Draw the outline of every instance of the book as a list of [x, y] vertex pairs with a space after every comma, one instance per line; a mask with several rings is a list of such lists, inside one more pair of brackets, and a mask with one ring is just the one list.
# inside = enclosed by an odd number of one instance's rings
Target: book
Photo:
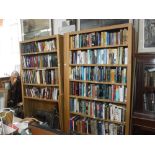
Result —
[[98, 66], [92, 67], [78, 67], [76, 66], [71, 69], [70, 79], [75, 80], [85, 80], [90, 81], [107, 82], [111, 82], [109, 81], [116, 83], [121, 83], [126, 84], [127, 80], [127, 77], [126, 68], [118, 67], [112, 67], [114, 68], [107, 67], [103, 66], [105, 67], [96, 67]]
[[85, 118], [83, 118], [79, 116], [73, 116], [71, 117], [70, 118], [70, 129], [71, 133], [74, 132], [72, 133], [83, 134], [100, 135], [120, 135], [124, 134], [124, 125], [120, 125], [112, 123], [105, 122], [103, 121], [99, 121], [92, 119], [84, 117]]
[[44, 52], [51, 52], [51, 51], [56, 49], [56, 41], [54, 40], [51, 40], [47, 41], [36, 41], [24, 44], [22, 44], [21, 50], [22, 48], [22, 53], [29, 53]]
[[59, 93], [58, 88], [53, 88], [49, 87], [51, 88], [45, 87], [41, 88], [30, 86], [26, 86], [25, 91], [27, 97], [41, 98], [46, 99], [51, 99], [55, 101], [59, 100], [58, 99], [58, 97]]
[[33, 56], [23, 56], [22, 58], [23, 62], [23, 66], [24, 68], [35, 67], [57, 67], [57, 55], [54, 53], [50, 54], [43, 55], [39, 56], [41, 55]]
[[128, 48], [118, 47], [120, 48], [103, 49], [93, 49], [83, 50], [79, 50], [76, 52], [71, 52], [71, 63], [74, 64], [127, 64], [128, 52]]
[[[71, 119], [75, 115], [79, 116], [78, 120], [74, 119], [74, 131], [77, 127], [77, 132], [82, 134], [105, 135], [120, 135], [125, 133], [124, 129], [125, 129], [124, 123], [129, 123], [125, 122], [126, 118], [126, 108], [125, 104], [129, 104], [127, 101], [128, 96], [127, 91], [127, 74], [129, 74], [130, 69], [130, 65], [128, 65], [128, 54], [130, 57], [130, 52], [128, 52], [128, 34], [129, 36], [128, 28], [115, 28], [113, 29], [108, 29], [100, 30], [97, 32], [93, 31], [79, 32], [76, 35], [75, 33], [70, 35], [71, 43], [71, 53], [70, 57], [71, 59], [69, 81], [69, 86], [70, 94], [69, 98], [70, 102], [70, 115]], [[150, 80], [153, 76], [153, 74], [150, 74]], [[145, 95], [145, 101], [147, 101], [147, 97]], [[151, 97], [153, 100], [153, 95]], [[126, 68], [129, 67], [129, 70]]]
[[58, 84], [58, 79], [59, 81], [58, 74], [58, 69], [53, 69], [55, 70], [24, 70], [23, 73], [23, 81], [24, 83], [33, 84]]
[[109, 103], [109, 104], [107, 103], [94, 101], [80, 100], [72, 98], [70, 100], [70, 112], [82, 114], [85, 116], [93, 118], [97, 118], [99, 119], [115, 121], [120, 122], [124, 122], [125, 120], [125, 108]]

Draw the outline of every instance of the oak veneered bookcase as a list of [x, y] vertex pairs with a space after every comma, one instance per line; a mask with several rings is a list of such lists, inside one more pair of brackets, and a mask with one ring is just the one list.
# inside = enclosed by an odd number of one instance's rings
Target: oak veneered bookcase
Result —
[[100, 134], [129, 134], [130, 122], [131, 95], [132, 77], [132, 24], [122, 24], [120, 25], [116, 25], [85, 30], [74, 32], [64, 34], [64, 103], [64, 127], [65, 131], [69, 134], [82, 134], [86, 135], [93, 134], [91, 135]]
[[29, 117], [34, 116], [35, 111], [40, 110], [51, 111], [55, 105], [59, 113], [59, 115], [60, 129], [63, 130], [63, 36], [59, 35], [54, 35], [46, 37], [42, 37], [30, 40], [20, 42], [21, 66], [22, 91], [23, 100], [24, 104], [24, 111], [25, 117]]

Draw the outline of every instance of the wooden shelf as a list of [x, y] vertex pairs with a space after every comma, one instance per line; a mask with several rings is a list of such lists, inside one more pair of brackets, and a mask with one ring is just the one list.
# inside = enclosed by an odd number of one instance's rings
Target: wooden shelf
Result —
[[106, 99], [101, 99], [88, 97], [79, 96], [71, 95], [68, 97], [72, 98], [81, 99], [88, 100], [92, 100], [96, 101], [105, 102], [115, 103], [119, 104], [126, 105], [126, 102], [122, 102], [118, 101], [117, 103], [117, 101], [113, 101]]
[[56, 84], [38, 84], [26, 83], [22, 83], [27, 86], [32, 86], [45, 87], [58, 87], [60, 85]]
[[89, 29], [87, 29], [75, 32], [70, 32], [69, 35], [71, 36], [79, 34], [91, 33], [95, 32], [99, 32], [113, 30], [117, 30], [118, 29], [119, 30], [125, 28], [129, 28], [127, 27], [131, 26], [131, 24], [117, 24], [119, 25], [114, 25], [101, 27]]
[[105, 84], [116, 85], [122, 85], [126, 86], [126, 84], [125, 83], [121, 83], [107, 82], [103, 82], [95, 81], [81, 80], [74, 80], [70, 79], [70, 82], [76, 82], [89, 83], [101, 84]]
[[28, 99], [41, 101], [54, 102], [59, 102], [57, 100], [47, 99], [40, 98], [32, 97], [24, 96], [25, 99]]
[[80, 133], [76, 131], [70, 131], [70, 134], [73, 135], [91, 135], [93, 134], [81, 133]]
[[39, 52], [27, 53], [23, 53], [20, 55], [25, 56], [29, 55], [27, 56], [32, 55], [47, 54], [56, 53], [58, 51], [56, 49], [48, 52]]
[[119, 122], [115, 121], [107, 120], [100, 118], [95, 118], [91, 116], [79, 113], [71, 112], [70, 113], [70, 114], [75, 115], [76, 115], [89, 118], [94, 119], [101, 121], [112, 123], [117, 124], [123, 124], [124, 126], [125, 122]]
[[[50, 111], [52, 111], [54, 107], [56, 107], [58, 112], [59, 118], [59, 123], [58, 121], [61, 130], [63, 131], [63, 122], [64, 118], [63, 111], [63, 79], [64, 75], [63, 74], [64, 66], [63, 62], [64, 52], [64, 48], [63, 43], [64, 39], [62, 35], [53, 35], [51, 36], [39, 37], [32, 39], [20, 42], [20, 47], [21, 75], [21, 79], [23, 79], [27, 76], [32, 76], [27, 73], [23, 74], [26, 71], [50, 71], [54, 71], [55, 74], [54, 74], [57, 79], [58, 80], [56, 84], [49, 84], [41, 83], [43, 84], [33, 83], [30, 82], [34, 82], [30, 80], [22, 81], [21, 86], [22, 84], [22, 97], [24, 104], [23, 108], [24, 112], [24, 117], [29, 117], [34, 116], [34, 112], [37, 110]], [[59, 92], [57, 95], [56, 101], [52, 99], [40, 98], [39, 96], [37, 97], [27, 96], [26, 89], [28, 86], [30, 90], [30, 92], [33, 87], [37, 87], [38, 91], [39, 91], [43, 88], [50, 88], [45, 92], [50, 93], [48, 97], [52, 98], [53, 88], [56, 88]], [[54, 63], [54, 59], [57, 59], [56, 65], [52, 66], [49, 63], [49, 67], [46, 67], [47, 65], [44, 66], [44, 60], [40, 59], [40, 60], [42, 64], [37, 64], [29, 63], [31, 67], [29, 67], [25, 63], [25, 67], [23, 64], [24, 60], [23, 61], [23, 57], [28, 57], [30, 61], [30, 56], [34, 56], [34, 57], [38, 56], [42, 58], [47, 55], [51, 55], [55, 57], [55, 58], [50, 61], [53, 61]], [[40, 51], [38, 50], [39, 48], [36, 48], [34, 52], [30, 52], [26, 51], [27, 47], [25, 46], [30, 45], [29, 49], [32, 49], [31, 51], [33, 51], [33, 46], [31, 48], [31, 44], [39, 46], [38, 42], [45, 43], [45, 41], [49, 41], [53, 44], [51, 41], [53, 40], [55, 45], [56, 46], [50, 46], [55, 48], [47, 48], [47, 50], [44, 48], [40, 48]], [[39, 78], [41, 78], [41, 76], [46, 76], [46, 73], [44, 72], [44, 75], [40, 74], [39, 74]], [[34, 74], [34, 76], [38, 76], [38, 75]], [[43, 94], [43, 96], [47, 96], [45, 95]], [[43, 45], [42, 43], [41, 46]]]
[[82, 66], [86, 67], [84, 66], [89, 67], [94, 67], [96, 66], [103, 67], [101, 66], [105, 67], [103, 66], [108, 67], [129, 67], [127, 65], [121, 64], [123, 65], [113, 64], [69, 64], [69, 66], [74, 67], [78, 66]]
[[94, 46], [88, 47], [74, 48], [69, 50], [71, 51], [75, 51], [82, 50], [95, 49], [101, 49], [114, 48], [122, 47], [126, 47], [129, 45], [125, 44], [126, 45], [121, 44], [123, 45], [113, 45], [99, 46]]
[[145, 87], [144, 88], [144, 92], [154, 92], [155, 91], [155, 87], [149, 86]]
[[44, 41], [54, 39], [56, 39], [58, 35], [54, 35], [50, 36], [42, 36], [38, 38], [31, 39], [24, 41], [19, 42], [22, 44], [24, 44], [32, 42], [41, 41], [39, 40]]
[[45, 70], [54, 69], [58, 69], [58, 67], [29, 67], [25, 68], [25, 67], [21, 69], [26, 70]]
[[[65, 130], [68, 131], [70, 130], [70, 126], [69, 122], [71, 113], [73, 115], [79, 115], [83, 117], [86, 117], [103, 121], [111, 123], [122, 124], [126, 125], [125, 126], [123, 134], [129, 134], [130, 132], [130, 125], [131, 103], [131, 98], [132, 84], [131, 82], [133, 81], [132, 76], [132, 60], [133, 46], [132, 48], [133, 31], [132, 24], [117, 24], [119, 25], [115, 25], [97, 28], [84, 30], [65, 34], [64, 51], [65, 49], [64, 67], [65, 71], [64, 78], [65, 76], [64, 89], [65, 89], [64, 94], [64, 112], [66, 116], [65, 125]], [[124, 110], [125, 116], [125, 121], [121, 122], [106, 120], [98, 118], [92, 118], [91, 116], [80, 114], [82, 113], [76, 113], [70, 112], [70, 99], [71, 99], [73, 98], [86, 101], [93, 101], [110, 104], [110, 103], [118, 106], [123, 108], [125, 111]], [[111, 85], [124, 86], [128, 88], [124, 88], [126, 95], [126, 100], [122, 102], [118, 101], [113, 101], [109, 99], [98, 98], [94, 97], [90, 97], [74, 95], [71, 95], [70, 88], [71, 90], [70, 86], [71, 82], [78, 82], [85, 83], [100, 84]], [[126, 69], [126, 74], [127, 82], [125, 83], [107, 82], [109, 81], [103, 82], [105, 81], [83, 80], [71, 79], [72, 75], [72, 69], [74, 69], [74, 67], [105, 67], [106, 71], [107, 70], [109, 66], [110, 69], [114, 69], [117, 67], [122, 67], [122, 69]], [[119, 59], [122, 61], [125, 57], [127, 64], [87, 64], [86, 65], [87, 61], [82, 62], [85, 64], [70, 64], [73, 62], [70, 54], [74, 54], [72, 53], [74, 52], [76, 58], [77, 51], [82, 51], [97, 49], [111, 49], [116, 48], [118, 49], [119, 47], [124, 49], [119, 53], [124, 52], [125, 54], [119, 56]], [[84, 37], [85, 41], [88, 33], [93, 33], [96, 32], [94, 39], [98, 33], [99, 32], [111, 32], [115, 33], [120, 32], [121, 36], [123, 34], [127, 35], [126, 40], [121, 40], [119, 41], [123, 44], [117, 45], [107, 45], [101, 44], [99, 43], [100, 46], [91, 46], [91, 47], [86, 43], [89, 46], [85, 47], [75, 48], [73, 46], [79, 42], [74, 42], [75, 40], [80, 41], [82, 41], [80, 39]], [[104, 42], [105, 37], [104, 33], [101, 39], [101, 43]], [[81, 35], [83, 34], [87, 34], [83, 37], [79, 37], [75, 35]], [[97, 45], [97, 42], [93, 44]], [[118, 57], [114, 54], [116, 58]], [[126, 52], [125, 48], [127, 48]]]

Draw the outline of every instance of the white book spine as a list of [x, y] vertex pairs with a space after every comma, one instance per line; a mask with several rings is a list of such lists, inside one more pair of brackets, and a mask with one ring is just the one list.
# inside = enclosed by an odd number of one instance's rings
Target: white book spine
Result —
[[128, 64], [128, 48], [125, 48], [125, 55], [124, 53], [125, 57], [125, 62], [123, 63]]

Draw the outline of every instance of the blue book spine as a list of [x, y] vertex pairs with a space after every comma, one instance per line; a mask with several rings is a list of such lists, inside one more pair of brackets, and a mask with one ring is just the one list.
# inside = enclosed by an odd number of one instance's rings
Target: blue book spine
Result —
[[90, 69], [92, 68], [88, 67], [88, 80], [90, 80]]
[[104, 49], [104, 55], [103, 53], [104, 57], [104, 64], [107, 64], [107, 49]]
[[70, 120], [70, 130], [72, 131], [73, 130], [72, 121], [73, 121], [71, 117]]
[[83, 66], [81, 66], [81, 80], [83, 80]]
[[98, 46], [102, 45], [101, 44], [101, 33], [99, 31], [98, 36]]
[[107, 32], [107, 45], [111, 44], [110, 43], [110, 33]]
[[90, 50], [87, 50], [87, 56], [88, 60], [87, 61], [89, 65], [90, 63]]

